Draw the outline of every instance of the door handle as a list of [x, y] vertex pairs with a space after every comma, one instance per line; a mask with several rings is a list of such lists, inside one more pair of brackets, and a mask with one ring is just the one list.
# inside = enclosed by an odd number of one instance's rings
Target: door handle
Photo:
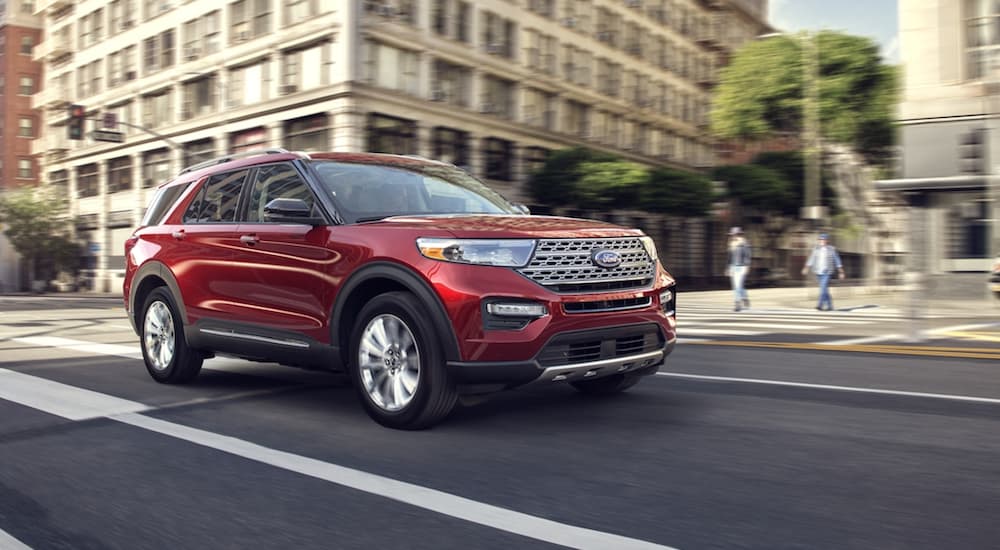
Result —
[[171, 233], [172, 237], [176, 239], [176, 240], [180, 240], [184, 239], [186, 235], [184, 230], [176, 230]]
[[244, 244], [249, 245], [247, 246], [252, 246], [259, 242], [260, 238], [256, 235], [244, 235], [240, 237], [240, 241]]

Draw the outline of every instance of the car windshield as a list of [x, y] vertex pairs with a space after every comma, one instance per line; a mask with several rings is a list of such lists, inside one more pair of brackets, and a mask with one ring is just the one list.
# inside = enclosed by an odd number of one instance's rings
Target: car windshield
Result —
[[318, 160], [312, 162], [325, 188], [332, 196], [343, 218], [349, 223], [378, 220], [389, 216], [410, 215], [490, 214], [521, 214], [518, 209], [470, 175], [456, 167], [443, 165], [395, 166], [380, 164], [350, 163]]

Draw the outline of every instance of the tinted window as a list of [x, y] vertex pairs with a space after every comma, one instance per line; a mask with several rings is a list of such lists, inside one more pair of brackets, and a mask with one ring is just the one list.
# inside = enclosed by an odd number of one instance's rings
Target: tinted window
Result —
[[188, 184], [180, 184], [162, 188], [157, 190], [147, 209], [144, 217], [140, 226], [149, 226], [159, 224], [176, 201], [188, 187]]
[[330, 192], [345, 218], [354, 221], [399, 215], [484, 214], [518, 214], [514, 207], [502, 197], [465, 172], [452, 166], [430, 165], [407, 167], [315, 161], [314, 165], [326, 190]]
[[247, 217], [247, 222], [268, 222], [264, 214], [264, 208], [270, 201], [280, 198], [301, 199], [313, 210], [313, 216], [321, 217], [315, 205], [315, 199], [308, 186], [293, 166], [288, 164], [276, 164], [259, 167], [257, 173], [251, 193]]
[[243, 183], [248, 171], [246, 170], [212, 176], [206, 181], [184, 215], [184, 223], [227, 223], [236, 222], [238, 203]]

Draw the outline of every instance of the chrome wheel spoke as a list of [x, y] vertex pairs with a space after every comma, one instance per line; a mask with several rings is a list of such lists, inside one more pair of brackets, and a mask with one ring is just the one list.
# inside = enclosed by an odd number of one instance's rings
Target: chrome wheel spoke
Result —
[[357, 358], [364, 389], [373, 404], [387, 411], [397, 411], [407, 406], [419, 388], [419, 351], [412, 331], [403, 320], [393, 314], [381, 314], [370, 320], [361, 333]]
[[144, 325], [144, 335], [143, 339], [146, 355], [153, 369], [161, 371], [168, 367], [173, 358], [175, 350], [175, 336], [172, 316], [167, 305], [161, 301], [154, 301], [147, 310]]

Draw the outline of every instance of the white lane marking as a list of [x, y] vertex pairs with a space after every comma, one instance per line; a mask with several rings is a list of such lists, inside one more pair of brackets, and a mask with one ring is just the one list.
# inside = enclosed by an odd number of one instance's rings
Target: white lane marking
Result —
[[15, 342], [44, 347], [49, 347], [72, 350], [86, 353], [124, 357], [134, 359], [142, 357], [141, 352], [136, 345], [131, 346], [116, 344], [103, 344], [50, 336], [37, 336], [10, 339]]
[[30, 550], [32, 549], [0, 528], [0, 549], [5, 550]]
[[72, 420], [83, 420], [120, 414], [145, 411], [151, 409], [147, 405], [76, 387], [5, 369], [0, 369], [0, 398], [12, 402]]
[[968, 331], [994, 327], [1000, 323], [981, 323], [977, 324], [972, 324], [958, 325], [927, 330], [926, 333], [932, 335], [939, 335], [950, 332], [955, 332]]
[[[818, 325], [793, 324], [760, 323], [756, 322], [720, 322], [716, 323], [701, 323], [696, 325], [700, 327], [744, 327], [765, 329], [788, 330], [817, 330], [827, 328], [826, 326]], [[692, 327], [691, 323], [683, 323], [682, 319], [678, 324], [683, 328]]]
[[677, 344], [692, 342], [702, 342], [711, 341], [710, 339], [704, 338], [689, 338], [686, 337], [682, 338], [677, 338]]
[[815, 342], [813, 344], [837, 346], [846, 346], [868, 344], [886, 341], [897, 340], [903, 338], [902, 336], [895, 334], [889, 334], [887, 335], [882, 335], [847, 339]]
[[762, 321], [766, 322], [775, 321], [787, 321], [801, 320], [806, 322], [842, 325], [871, 325], [874, 321], [869, 319], [865, 320], [861, 319], [834, 319], [813, 317], [799, 318], [791, 316], [771, 316], [745, 315], [732, 312], [728, 314], [710, 315], [701, 315], [679, 314], [677, 317], [679, 322], [686, 322], [703, 323], [706, 321]]
[[776, 380], [742, 378], [660, 372], [656, 375], [678, 378], [707, 381], [757, 384], [837, 391], [926, 398], [945, 400], [993, 404], [1000, 405], [1000, 399], [949, 394], [942, 394], [883, 389], [830, 385], [805, 383]]
[[319, 479], [481, 525], [550, 543], [580, 549], [653, 549], [666, 550], [670, 548], [649, 542], [560, 523], [469, 499], [441, 491], [262, 446], [243, 440], [136, 414], [115, 417], [120, 422], [304, 475]]
[[732, 330], [722, 329], [715, 329], [696, 327], [689, 327], [681, 325], [678, 325], [678, 334], [688, 335], [717, 336], [723, 335], [728, 336], [755, 336], [765, 334], [765, 332], [757, 331]]
[[73, 419], [81, 419], [102, 416], [139, 428], [293, 472], [319, 479], [448, 516], [557, 545], [590, 550], [618, 549], [625, 550], [676, 550], [664, 545], [570, 525], [491, 505], [430, 488], [266, 447], [244, 440], [137, 414], [148, 409], [145, 405], [28, 375], [0, 369], [0, 397], [49, 413]]

